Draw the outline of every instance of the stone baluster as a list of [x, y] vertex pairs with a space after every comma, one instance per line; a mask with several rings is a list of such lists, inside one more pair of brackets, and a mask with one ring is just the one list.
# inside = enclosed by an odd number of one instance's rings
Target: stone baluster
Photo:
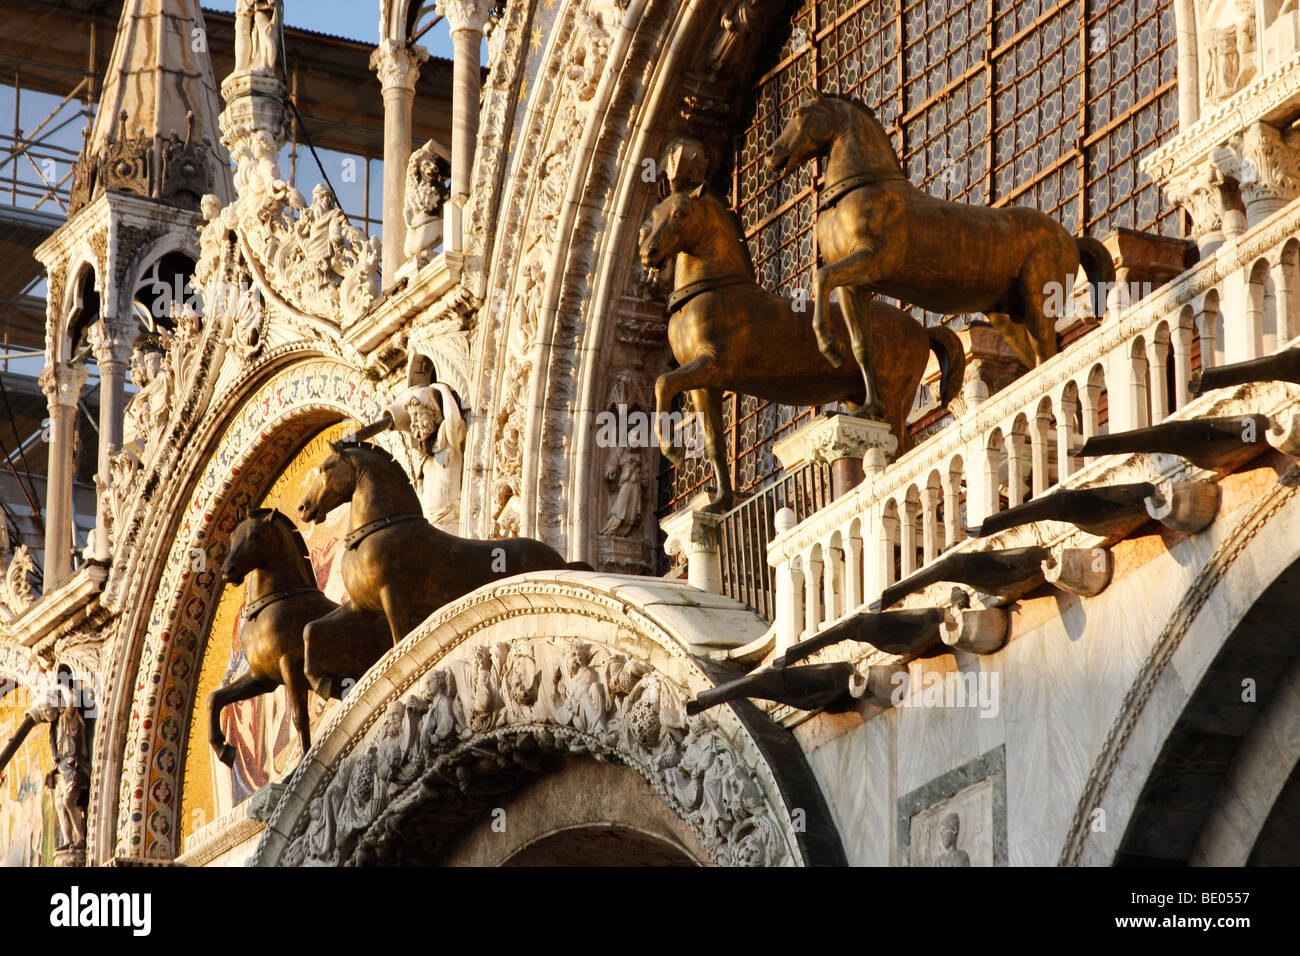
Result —
[[1189, 385], [1192, 371], [1192, 349], [1194, 342], [1195, 331], [1194, 318], [1190, 313], [1184, 311], [1177, 320], [1171, 334], [1174, 363], [1174, 372], [1175, 410], [1184, 406], [1190, 399]]
[[1152, 426], [1161, 423], [1170, 413], [1167, 379], [1167, 364], [1170, 352], [1170, 342], [1154, 333], [1146, 348], [1147, 376], [1147, 392]]
[[965, 538], [965, 530], [962, 526], [962, 506], [961, 495], [962, 473], [951, 468], [942, 477], [944, 504], [944, 548], [950, 548]]
[[942, 489], [936, 486], [928, 485], [921, 490], [922, 540], [923, 562], [927, 564], [935, 559], [944, 548], [943, 533], [944, 527], [939, 520], [939, 507], [943, 497]]
[[1069, 454], [1075, 439], [1075, 417], [1078, 405], [1078, 394], [1070, 395], [1063, 392], [1056, 404], [1057, 458], [1058, 482], [1064, 482], [1076, 469], [1077, 463]]
[[1029, 423], [1030, 448], [1032, 483], [1032, 496], [1037, 497], [1045, 493], [1051, 485], [1051, 440], [1052, 428], [1050, 411], [1041, 406]]
[[813, 549], [805, 556], [802, 563], [805, 568], [804, 633], [808, 636], [815, 634], [822, 619], [822, 597], [821, 578], [823, 571], [823, 562], [820, 551]]
[[845, 584], [844, 589], [844, 614], [855, 613], [864, 602], [863, 551], [863, 542], [861, 538], [846, 531], [844, 538], [845, 543], [844, 554], [844, 570]]

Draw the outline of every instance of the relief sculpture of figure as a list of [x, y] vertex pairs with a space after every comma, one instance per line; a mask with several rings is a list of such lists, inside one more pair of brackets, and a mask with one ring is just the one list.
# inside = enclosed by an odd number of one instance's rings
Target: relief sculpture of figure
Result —
[[605, 478], [612, 492], [612, 498], [604, 523], [600, 529], [599, 534], [623, 536], [634, 532], [640, 524], [642, 516], [644, 485], [640, 450], [633, 448], [622, 448], [612, 455], [606, 467]]
[[937, 867], [971, 867], [969, 853], [956, 847], [960, 831], [960, 820], [958, 814], [954, 812], [950, 812], [943, 817], [940, 823], [939, 832], [940, 847], [942, 851], [935, 859], [933, 865]]
[[453, 534], [458, 528], [466, 427], [455, 392], [447, 384], [436, 382], [431, 385], [410, 389], [398, 407], [391, 409], [398, 429], [406, 433], [417, 456], [415, 483], [426, 519], [436, 527]]

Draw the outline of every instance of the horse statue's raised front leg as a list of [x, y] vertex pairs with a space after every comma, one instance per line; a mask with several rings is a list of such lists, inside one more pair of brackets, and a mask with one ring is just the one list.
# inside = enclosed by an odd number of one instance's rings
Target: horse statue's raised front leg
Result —
[[220, 760], [229, 766], [233, 765], [236, 754], [234, 749], [226, 740], [220, 724], [220, 712], [228, 705], [273, 691], [278, 685], [275, 681], [262, 679], [246, 674], [235, 681], [212, 692], [209, 698], [209, 742], [217, 752]]
[[705, 373], [713, 367], [710, 357], [700, 356], [675, 369], [664, 373], [656, 379], [655, 388], [656, 404], [655, 427], [661, 452], [673, 465], [680, 468], [685, 464], [685, 456], [673, 443], [672, 429], [665, 430], [664, 425], [668, 420], [673, 400], [682, 392], [708, 385]]

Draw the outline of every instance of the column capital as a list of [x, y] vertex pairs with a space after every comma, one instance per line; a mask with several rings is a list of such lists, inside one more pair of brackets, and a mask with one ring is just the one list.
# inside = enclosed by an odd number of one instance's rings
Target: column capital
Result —
[[897, 451], [898, 439], [892, 433], [887, 423], [841, 414], [816, 418], [776, 444], [772, 451], [787, 471], [807, 461], [831, 463], [845, 458], [862, 459], [872, 451], [879, 451], [886, 459]]
[[482, 35], [489, 18], [490, 4], [482, 0], [437, 0], [435, 10], [447, 20], [452, 35], [465, 31], [473, 32]]
[[97, 363], [101, 369], [111, 366], [125, 367], [129, 363], [133, 348], [135, 336], [133, 330], [111, 327], [107, 321], [101, 320], [90, 327], [86, 333]]
[[377, 74], [384, 93], [396, 88], [413, 94], [419, 74], [419, 66], [428, 59], [428, 51], [424, 47], [414, 44], [408, 44], [389, 38], [384, 38], [372, 52], [369, 63], [371, 69]]
[[1300, 152], [1295, 147], [1294, 138], [1286, 135], [1270, 124], [1258, 122], [1249, 126], [1242, 134], [1238, 145], [1238, 176], [1243, 200], [1249, 214], [1255, 205], [1261, 203], [1271, 204], [1267, 211], [1280, 208], [1300, 194]]
[[88, 369], [83, 365], [74, 366], [64, 363], [49, 363], [38, 376], [38, 384], [45, 393], [48, 403], [52, 406], [75, 406], [88, 377]]

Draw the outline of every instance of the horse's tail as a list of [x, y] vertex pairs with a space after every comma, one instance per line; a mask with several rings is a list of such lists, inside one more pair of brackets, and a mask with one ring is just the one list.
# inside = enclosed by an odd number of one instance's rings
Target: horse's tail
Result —
[[963, 381], [966, 361], [964, 347], [959, 337], [947, 325], [936, 325], [926, 327], [930, 348], [938, 362], [941, 374], [940, 385], [940, 403], [946, 407], [957, 395]]
[[1085, 236], [1076, 238], [1081, 264], [1092, 288], [1094, 316], [1098, 319], [1104, 318], [1106, 306], [1105, 288], [1113, 284], [1116, 275], [1113, 261], [1109, 252], [1103, 244], [1095, 238]]

